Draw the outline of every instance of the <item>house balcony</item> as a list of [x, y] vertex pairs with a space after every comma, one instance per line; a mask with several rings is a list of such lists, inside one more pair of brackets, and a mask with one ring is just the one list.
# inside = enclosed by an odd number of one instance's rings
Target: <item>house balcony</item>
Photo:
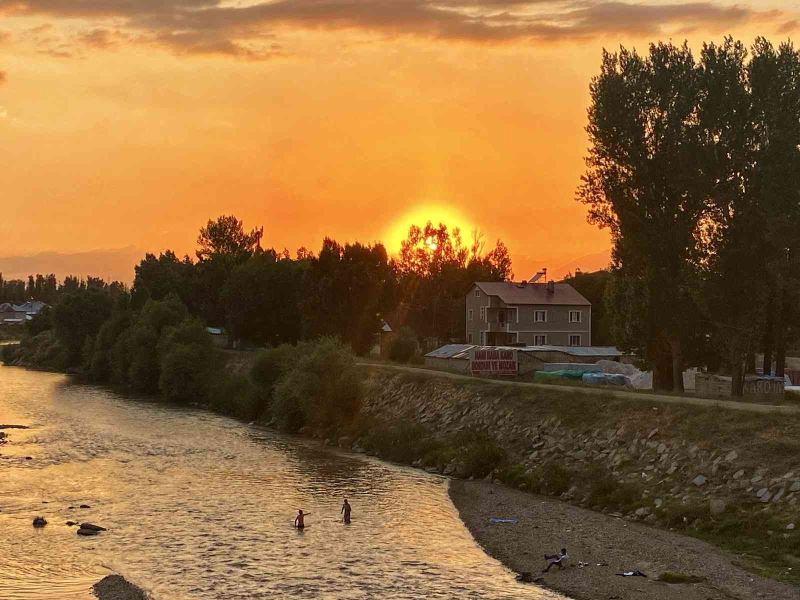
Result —
[[512, 324], [508, 321], [501, 321], [503, 322], [495, 321], [491, 321], [487, 323], [486, 330], [490, 332], [499, 332], [503, 333], [508, 332], [513, 332]]

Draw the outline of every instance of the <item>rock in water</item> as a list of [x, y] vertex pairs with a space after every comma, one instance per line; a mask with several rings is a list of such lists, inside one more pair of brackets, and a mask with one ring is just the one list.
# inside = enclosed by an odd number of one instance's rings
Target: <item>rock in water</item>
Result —
[[142, 590], [118, 575], [109, 575], [104, 578], [93, 586], [94, 594], [101, 600], [149, 600], [149, 596]]
[[522, 572], [517, 575], [516, 578], [517, 581], [527, 583], [531, 583], [535, 580], [531, 572]]
[[94, 531], [98, 532], [102, 531], [106, 531], [106, 528], [90, 523], [81, 523], [80, 526], [81, 529], [85, 529]]
[[43, 527], [47, 525], [47, 522], [45, 518], [40, 516], [38, 516], [33, 519], [33, 527], [39, 528]]
[[77, 530], [77, 535], [84, 536], [95, 536], [99, 534], [99, 530], [90, 529], [86, 529], [82, 527]]

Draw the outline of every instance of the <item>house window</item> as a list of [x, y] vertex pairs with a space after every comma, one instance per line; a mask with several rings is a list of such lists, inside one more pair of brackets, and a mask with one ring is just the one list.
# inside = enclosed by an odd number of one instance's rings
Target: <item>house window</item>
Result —
[[478, 289], [476, 289], [474, 293], [475, 297], [478, 298], [480, 297], [480, 290]]
[[473, 335], [472, 333], [468, 333], [467, 336], [467, 342], [470, 344], [474, 343], [473, 342]]
[[480, 343], [481, 345], [485, 345], [485, 332], [481, 331], [480, 334]]
[[572, 346], [580, 346], [581, 344], [581, 335], [573, 334], [572, 333], [569, 337], [569, 345]]
[[480, 318], [481, 321], [485, 321], [485, 307], [481, 306], [479, 310], [479, 314]]
[[582, 321], [582, 312], [580, 311], [569, 311], [569, 323], [581, 323]]
[[473, 321], [473, 316], [474, 312], [473, 309], [469, 309], [468, 312], [468, 319], [469, 321]]
[[534, 322], [537, 323], [542, 323], [547, 322], [547, 311], [543, 310], [536, 310], [538, 311], [534, 311]]
[[539, 346], [543, 345], [547, 345], [547, 336], [545, 335], [535, 335], [534, 338], [534, 345]]

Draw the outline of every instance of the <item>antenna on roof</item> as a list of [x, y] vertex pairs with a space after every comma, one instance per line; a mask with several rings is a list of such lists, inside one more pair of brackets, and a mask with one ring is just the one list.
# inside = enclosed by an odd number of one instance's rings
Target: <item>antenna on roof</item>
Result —
[[535, 283], [539, 281], [542, 277], [544, 277], [544, 281], [546, 281], [547, 268], [545, 267], [534, 275], [529, 281], [531, 283]]

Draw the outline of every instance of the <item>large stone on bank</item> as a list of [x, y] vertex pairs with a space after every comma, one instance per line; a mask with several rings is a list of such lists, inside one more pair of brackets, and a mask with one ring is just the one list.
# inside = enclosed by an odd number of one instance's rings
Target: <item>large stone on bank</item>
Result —
[[717, 498], [710, 499], [710, 511], [712, 515], [719, 515], [725, 512], [727, 506], [725, 501], [721, 499]]

